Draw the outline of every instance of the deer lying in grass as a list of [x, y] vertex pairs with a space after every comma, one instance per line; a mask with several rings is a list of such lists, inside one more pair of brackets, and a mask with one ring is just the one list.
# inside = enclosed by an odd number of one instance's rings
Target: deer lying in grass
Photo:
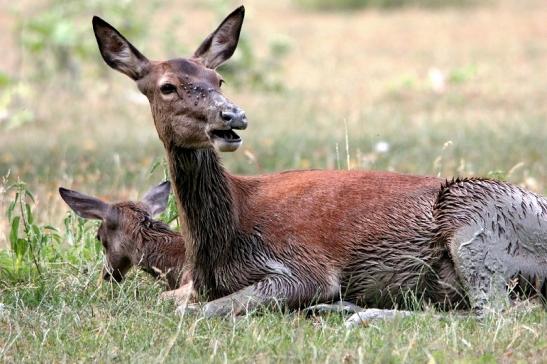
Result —
[[170, 188], [170, 182], [163, 182], [148, 191], [140, 202], [133, 202], [129, 201], [110, 204], [93, 197], [74, 191], [59, 187], [59, 194], [75, 213], [84, 218], [102, 220], [97, 233], [97, 238], [103, 245], [106, 258], [103, 273], [103, 278], [109, 281], [113, 280], [120, 282], [132, 266], [136, 266], [156, 277], [165, 277], [170, 289], [179, 288], [185, 254], [184, 241], [180, 234], [171, 230], [165, 223], [153, 219], [154, 216], [164, 211], [167, 205]]
[[472, 306], [479, 314], [486, 308], [507, 300], [506, 284], [517, 276], [523, 277], [545, 292], [547, 272], [547, 199], [507, 183], [484, 179], [457, 179], [447, 182], [437, 178], [382, 172], [350, 171], [296, 171], [249, 177], [231, 175], [223, 168], [217, 150], [224, 152], [237, 150], [242, 141], [234, 130], [247, 128], [247, 119], [243, 110], [227, 99], [221, 92], [222, 77], [214, 70], [232, 55], [236, 50], [245, 10], [241, 7], [232, 12], [203, 42], [191, 57], [151, 62], [114, 28], [98, 17], [93, 18], [94, 31], [102, 57], [108, 65], [132, 78], [149, 101], [157, 132], [166, 150], [186, 243], [185, 282], [179, 293], [184, 295], [192, 285], [213, 299], [202, 308], [206, 316], [244, 313], [257, 307], [279, 303], [292, 307], [343, 299], [362, 305], [379, 308], [408, 307], [408, 296], [444, 308]]

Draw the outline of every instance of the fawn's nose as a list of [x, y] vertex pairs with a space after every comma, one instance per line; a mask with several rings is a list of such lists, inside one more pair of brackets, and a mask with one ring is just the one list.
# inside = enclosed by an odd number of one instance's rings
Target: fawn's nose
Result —
[[112, 273], [106, 270], [103, 270], [103, 280], [110, 282], [116, 281], [117, 282], [121, 282], [123, 279], [123, 277], [118, 270], [112, 272]]
[[244, 110], [236, 110], [234, 111], [221, 111], [220, 114], [221, 119], [227, 123], [231, 128], [236, 129], [246, 129], [248, 122]]

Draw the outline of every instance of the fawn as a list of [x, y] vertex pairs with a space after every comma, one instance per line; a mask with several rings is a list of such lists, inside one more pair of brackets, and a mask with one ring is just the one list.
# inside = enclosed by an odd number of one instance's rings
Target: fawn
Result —
[[62, 198], [76, 214], [83, 218], [102, 220], [97, 232], [97, 239], [102, 243], [105, 254], [105, 264], [103, 270], [103, 279], [120, 282], [132, 266], [136, 266], [155, 277], [164, 277], [170, 289], [178, 288], [180, 282], [185, 255], [184, 240], [180, 234], [171, 230], [167, 224], [152, 218], [166, 209], [170, 190], [170, 182], [166, 181], [154, 187], [148, 191], [140, 202], [125, 201], [111, 204], [94, 197], [60, 187], [59, 192]]

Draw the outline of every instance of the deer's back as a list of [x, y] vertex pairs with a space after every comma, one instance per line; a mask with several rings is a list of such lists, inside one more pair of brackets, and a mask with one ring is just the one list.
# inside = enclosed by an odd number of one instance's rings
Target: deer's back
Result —
[[356, 249], [355, 245], [361, 245], [376, 241], [383, 236], [392, 239], [396, 236], [406, 241], [431, 225], [432, 217], [432, 207], [443, 181], [437, 178], [380, 172], [310, 171], [294, 171], [271, 175], [249, 178], [239, 178], [239, 183], [244, 186], [245, 196], [238, 205], [245, 206], [240, 213], [240, 221], [244, 230], [259, 229], [267, 245], [274, 250], [281, 249], [288, 243], [293, 242], [322, 250], [336, 260], [346, 259]]

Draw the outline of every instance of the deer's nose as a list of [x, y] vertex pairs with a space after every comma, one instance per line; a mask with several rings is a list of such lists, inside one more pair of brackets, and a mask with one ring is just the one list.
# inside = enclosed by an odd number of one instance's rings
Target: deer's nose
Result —
[[110, 282], [117, 281], [115, 282], [120, 282], [123, 280], [123, 276], [117, 270], [111, 273], [105, 270], [103, 270], [103, 279], [106, 281]]
[[221, 119], [227, 123], [231, 128], [236, 129], [246, 129], [248, 122], [244, 111], [240, 110], [236, 111], [224, 111], [220, 112]]

